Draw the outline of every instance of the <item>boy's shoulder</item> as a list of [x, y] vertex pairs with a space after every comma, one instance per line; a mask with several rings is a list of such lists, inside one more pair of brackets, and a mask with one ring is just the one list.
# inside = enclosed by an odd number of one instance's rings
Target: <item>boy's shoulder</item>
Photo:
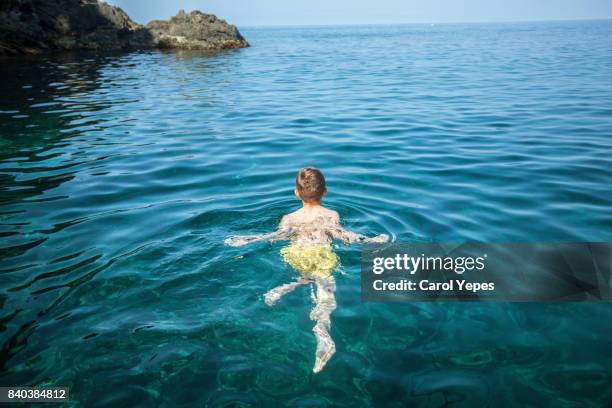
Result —
[[336, 211], [330, 209], [324, 208], [326, 207], [321, 207], [321, 211], [322, 215], [328, 218], [330, 218], [334, 220], [339, 220], [340, 218], [339, 213]]
[[[281, 220], [281, 224], [288, 224], [294, 222], [298, 222], [302, 221], [304, 216], [302, 208], [291, 213], [284, 215]], [[338, 212], [324, 207], [320, 207], [319, 212], [321, 217], [329, 218], [334, 221], [340, 221], [340, 217]]]
[[285, 214], [281, 219], [280, 223], [283, 224], [289, 223], [294, 220], [297, 216], [299, 210], [291, 213]]

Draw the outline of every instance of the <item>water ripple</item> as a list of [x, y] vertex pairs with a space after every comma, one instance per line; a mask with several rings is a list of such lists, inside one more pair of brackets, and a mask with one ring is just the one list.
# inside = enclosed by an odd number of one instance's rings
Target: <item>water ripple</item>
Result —
[[[338, 245], [345, 275], [338, 276], [338, 304], [332, 332], [339, 350], [324, 374], [310, 378], [314, 346], [308, 312], [311, 307], [307, 291], [296, 291], [281, 308], [267, 310], [260, 297], [267, 289], [293, 278], [293, 272], [281, 263], [277, 243], [238, 250], [221, 245], [227, 234], [270, 231], [284, 214], [298, 206], [292, 187], [297, 169], [308, 164], [323, 168], [330, 189], [326, 204], [341, 213], [348, 227], [366, 234], [388, 233], [398, 241], [609, 241], [612, 237], [612, 154], [611, 22], [575, 23], [246, 29], [252, 48], [212, 55], [194, 52], [63, 55], [26, 61], [5, 59], [0, 66], [0, 112], [0, 330], [2, 383], [67, 386], [82, 405], [163, 405], [163, 401], [197, 401], [214, 406], [267, 405], [279, 398], [300, 405], [368, 406], [393, 400], [406, 405], [506, 405], [515, 392], [549, 406], [561, 399], [586, 407], [609, 400], [609, 331], [610, 310], [604, 305], [367, 305], [359, 297], [359, 250]], [[109, 390], [106, 398], [99, 401], [99, 389]]]

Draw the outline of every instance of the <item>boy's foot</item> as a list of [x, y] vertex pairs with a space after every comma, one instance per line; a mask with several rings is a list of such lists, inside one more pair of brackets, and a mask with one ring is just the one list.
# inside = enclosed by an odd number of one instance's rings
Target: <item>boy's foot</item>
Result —
[[315, 364], [313, 368], [313, 372], [316, 373], [320, 372], [325, 366], [336, 350], [335, 345], [333, 341], [327, 331], [321, 324], [317, 324], [313, 330], [317, 340], [317, 346], [315, 358]]
[[264, 295], [264, 301], [268, 306], [272, 306], [277, 303], [281, 296], [282, 295], [274, 291], [270, 291], [265, 294]]
[[271, 306], [277, 303], [282, 296], [291, 292], [295, 290], [298, 287], [310, 283], [308, 280], [300, 278], [295, 282], [290, 283], [281, 285], [267, 292], [264, 296], [264, 300], [267, 305]]

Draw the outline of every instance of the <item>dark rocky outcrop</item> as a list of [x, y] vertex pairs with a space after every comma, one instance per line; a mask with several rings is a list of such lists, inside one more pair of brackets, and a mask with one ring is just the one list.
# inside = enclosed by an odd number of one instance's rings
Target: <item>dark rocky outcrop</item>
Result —
[[0, 0], [0, 54], [31, 54], [59, 50], [107, 50], [153, 48], [171, 48], [213, 50], [248, 47], [248, 44], [235, 27], [214, 16], [195, 11], [189, 14], [181, 11], [169, 21], [154, 21], [146, 26], [136, 23], [121, 9], [96, 0]]
[[235, 26], [229, 24], [213, 15], [202, 13], [198, 11], [187, 13], [181, 10], [177, 15], [173, 17], [168, 21], [163, 21], [157, 20], [150, 22], [147, 26], [154, 38], [158, 47], [163, 48], [198, 49], [215, 49], [213, 50], [248, 47], [248, 44], [239, 32]]

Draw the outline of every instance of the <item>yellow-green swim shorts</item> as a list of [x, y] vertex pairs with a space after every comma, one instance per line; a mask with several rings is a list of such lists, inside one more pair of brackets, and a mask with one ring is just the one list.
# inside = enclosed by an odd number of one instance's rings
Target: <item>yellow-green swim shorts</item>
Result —
[[298, 245], [292, 244], [281, 249], [280, 252], [285, 262], [286, 262], [300, 272], [315, 277], [326, 278], [331, 276], [338, 263], [338, 257], [332, 250], [330, 246], [314, 245], [310, 246], [306, 245]]

